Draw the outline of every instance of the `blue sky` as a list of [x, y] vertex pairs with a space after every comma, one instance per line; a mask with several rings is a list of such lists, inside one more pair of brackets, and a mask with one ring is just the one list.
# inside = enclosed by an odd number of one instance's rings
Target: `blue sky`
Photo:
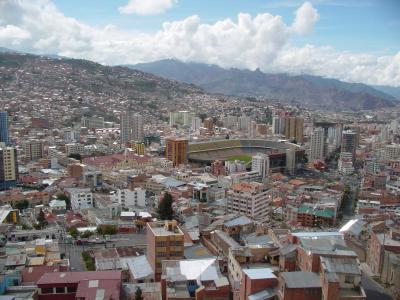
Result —
[[[319, 0], [317, 1], [310, 1], [320, 14], [320, 19], [311, 34], [294, 38], [293, 43], [298, 46], [308, 43], [318, 46], [329, 45], [340, 51], [365, 52], [380, 54], [395, 54], [400, 48], [400, 0]], [[113, 24], [124, 30], [156, 31], [160, 29], [163, 23], [178, 20], [196, 14], [201, 18], [202, 23], [214, 23], [219, 20], [227, 18], [236, 19], [238, 13], [242, 12], [254, 15], [267, 12], [276, 15], [281, 15], [286, 23], [291, 23], [295, 16], [293, 11], [305, 1], [291, 0], [186, 0], [181, 0], [171, 8], [161, 14], [155, 15], [124, 15], [119, 13], [118, 8], [126, 4], [128, 0], [54, 0], [55, 5], [67, 16], [72, 17], [94, 26], [104, 26], [108, 24]]]
[[258, 68], [267, 73], [309, 74], [339, 79], [344, 81], [396, 86], [400, 86], [400, 0], [190, 0], [0, 0], [0, 46], [27, 52], [42, 54], [56, 54], [68, 57], [86, 59], [109, 65], [132, 64], [148, 62], [164, 59], [174, 59], [212, 64], [227, 68], [231, 67], [254, 70]]

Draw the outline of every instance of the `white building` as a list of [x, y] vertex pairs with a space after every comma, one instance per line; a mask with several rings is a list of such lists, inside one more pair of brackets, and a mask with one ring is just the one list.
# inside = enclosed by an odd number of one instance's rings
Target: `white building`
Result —
[[84, 145], [79, 143], [68, 143], [70, 144], [65, 144], [65, 150], [66, 156], [68, 156], [72, 154], [78, 154], [83, 155], [85, 151]]
[[267, 179], [270, 171], [270, 162], [269, 157], [267, 154], [261, 153], [257, 153], [256, 155], [252, 157], [252, 166], [251, 170], [254, 171], [258, 172], [258, 173], [263, 179], [263, 180]]
[[386, 145], [383, 149], [382, 154], [382, 158], [385, 160], [394, 160], [400, 158], [400, 145], [398, 144], [389, 144], [391, 145]]
[[248, 183], [241, 183], [233, 184], [227, 192], [227, 209], [228, 213], [236, 213], [240, 214], [245, 215], [254, 219], [263, 220], [268, 216], [270, 210], [270, 206], [272, 199], [270, 195], [267, 187], [263, 184], [254, 182]]
[[251, 120], [251, 118], [247, 116], [244, 115], [238, 118], [238, 129], [241, 130], [246, 130], [248, 129], [248, 125]]
[[202, 124], [201, 118], [197, 117], [194, 117], [191, 122], [191, 129], [192, 131], [196, 131], [199, 130]]
[[285, 130], [285, 119], [278, 116], [274, 116], [272, 120], [272, 133], [276, 135], [279, 135], [284, 134]]
[[238, 117], [237, 116], [233, 116], [229, 115], [223, 118], [223, 125], [225, 128], [232, 129], [237, 128], [238, 121]]
[[342, 152], [341, 151], [340, 156], [338, 163], [338, 170], [340, 174], [345, 175], [349, 175], [353, 174], [355, 170], [353, 165], [352, 154], [353, 153], [346, 152]]
[[64, 140], [67, 142], [76, 142], [80, 141], [80, 132], [77, 130], [70, 129], [66, 129], [64, 132]]
[[141, 188], [135, 188], [134, 190], [124, 189], [119, 189], [111, 196], [115, 199], [113, 200], [116, 201], [120, 204], [122, 208], [135, 207], [146, 207], [147, 203], [146, 204], [146, 199], [145, 190]]
[[310, 161], [319, 160], [323, 160], [325, 157], [324, 150], [325, 144], [325, 140], [324, 129], [320, 127], [319, 127], [314, 130], [314, 131], [311, 136], [310, 143], [309, 155], [309, 159]]
[[225, 169], [227, 174], [235, 173], [240, 172], [245, 172], [246, 170], [246, 165], [242, 162], [238, 160], [234, 160], [236, 161], [225, 161]]
[[191, 125], [192, 120], [194, 117], [194, 113], [192, 113], [188, 111], [177, 111], [175, 112], [170, 112], [170, 123], [169, 121], [170, 126], [179, 125], [187, 126]]
[[83, 209], [85, 209], [93, 207], [93, 196], [91, 190], [88, 188], [69, 188], [65, 190], [69, 195], [71, 204], [71, 208], [75, 211]]
[[99, 129], [104, 128], [104, 118], [95, 116], [89, 117], [84, 116], [81, 120], [82, 126], [87, 128], [90, 129]]
[[250, 121], [248, 124], [248, 137], [251, 138], [255, 138], [257, 134], [257, 123], [254, 121]]

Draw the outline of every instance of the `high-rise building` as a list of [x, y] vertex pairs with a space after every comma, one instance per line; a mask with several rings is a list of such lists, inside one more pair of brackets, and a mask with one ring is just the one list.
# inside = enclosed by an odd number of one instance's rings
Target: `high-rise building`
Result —
[[390, 144], [384, 146], [381, 157], [385, 160], [395, 160], [400, 158], [400, 145], [398, 144]]
[[272, 133], [276, 135], [284, 134], [285, 132], [285, 119], [279, 116], [274, 116], [272, 120]]
[[174, 166], [176, 166], [187, 163], [187, 162], [188, 140], [183, 138], [167, 138], [166, 141], [165, 155], [166, 159], [172, 161]]
[[261, 153], [257, 153], [256, 155], [252, 157], [252, 165], [251, 170], [254, 171], [258, 172], [258, 173], [262, 178], [264, 182], [268, 177], [268, 176], [270, 169], [270, 164], [269, 157], [267, 154]]
[[72, 129], [69, 128], [64, 131], [64, 140], [67, 142], [79, 142], [80, 140], [80, 131]]
[[4, 146], [0, 148], [0, 190], [7, 189], [16, 186], [17, 181], [19, 177], [18, 169], [17, 154], [16, 148]]
[[176, 111], [174, 112], [170, 112], [169, 118], [169, 122], [170, 126], [178, 125], [187, 126], [191, 125], [191, 122], [195, 115], [194, 113], [187, 111]]
[[225, 128], [232, 129], [237, 127], [238, 122], [238, 118], [239, 117], [235, 116], [228, 115], [223, 118], [223, 125]]
[[132, 113], [129, 109], [128, 112], [124, 113], [121, 114], [120, 127], [120, 132], [121, 143], [124, 144], [131, 141], [135, 141], [142, 142], [144, 137], [143, 132], [143, 118], [140, 114]]
[[214, 128], [214, 122], [212, 118], [210, 117], [208, 118], [206, 118], [203, 123], [204, 128], [206, 128], [208, 132], [213, 132]]
[[251, 120], [251, 118], [247, 116], [243, 115], [238, 118], [238, 129], [241, 130], [246, 130], [248, 129], [248, 125]]
[[146, 257], [153, 270], [155, 278], [155, 281], [160, 281], [162, 272], [162, 260], [177, 260], [184, 259], [184, 234], [178, 225], [176, 220], [167, 221], [151, 222], [147, 223], [146, 234], [147, 249], [146, 253]]
[[201, 125], [201, 118], [197, 117], [194, 117], [192, 120], [191, 129], [192, 131], [196, 131], [200, 129]]
[[33, 139], [31, 140], [25, 141], [22, 146], [24, 151], [25, 157], [26, 160], [29, 161], [36, 160], [44, 157], [44, 144], [42, 140]]
[[257, 135], [257, 123], [254, 121], [250, 121], [248, 124], [248, 137], [251, 138], [255, 138]]
[[292, 140], [296, 140], [296, 142], [300, 144], [303, 143], [304, 135], [303, 136], [304, 119], [299, 117], [286, 117], [285, 120], [285, 138], [288, 139]]
[[144, 155], [145, 153], [145, 144], [141, 142], [137, 142], [135, 141], [133, 142], [132, 143], [132, 147], [134, 150], [136, 154], [140, 155]]
[[8, 114], [6, 111], [2, 111], [1, 113], [0, 111], [0, 142], [4, 143], [5, 145], [9, 145], [9, 141], [8, 126]]
[[91, 117], [84, 116], [81, 120], [82, 126], [87, 128], [90, 129], [100, 129], [105, 127], [104, 124], [104, 118], [102, 117], [93, 116]]
[[233, 184], [227, 193], [227, 207], [228, 213], [236, 213], [245, 215], [254, 219], [263, 220], [269, 215], [270, 204], [272, 200], [267, 187], [263, 184], [255, 182], [246, 183], [242, 182], [242, 183]]
[[324, 152], [325, 146], [325, 132], [323, 128], [319, 127], [314, 130], [314, 131], [311, 136], [310, 140], [309, 159], [310, 161], [319, 160], [323, 160], [325, 157], [325, 150]]
[[345, 130], [347, 131], [343, 131], [342, 135], [341, 152], [342, 153], [351, 153], [353, 163], [355, 161], [356, 149], [358, 145], [358, 134], [356, 131], [350, 130]]

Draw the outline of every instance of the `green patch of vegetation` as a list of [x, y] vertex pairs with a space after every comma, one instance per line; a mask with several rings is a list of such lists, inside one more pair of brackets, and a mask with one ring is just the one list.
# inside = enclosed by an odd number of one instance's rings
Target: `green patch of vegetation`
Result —
[[229, 161], [233, 161], [238, 160], [243, 162], [246, 163], [246, 164], [251, 162], [252, 161], [252, 157], [247, 155], [238, 155], [236, 156], [232, 156], [227, 158], [226, 160]]
[[87, 271], [95, 271], [95, 263], [93, 258], [92, 258], [88, 252], [84, 251], [83, 253], [82, 251], [82, 258], [85, 264]]
[[97, 233], [100, 235], [112, 235], [117, 233], [117, 227], [113, 225], [99, 225], [97, 228]]

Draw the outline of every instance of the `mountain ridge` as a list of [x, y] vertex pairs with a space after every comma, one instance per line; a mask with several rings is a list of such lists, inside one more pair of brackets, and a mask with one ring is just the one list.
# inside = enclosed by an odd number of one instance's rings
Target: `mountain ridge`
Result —
[[128, 67], [157, 75], [166, 78], [196, 85], [204, 89], [208, 92], [245, 97], [264, 97], [272, 100], [289, 103], [295, 103], [316, 108], [324, 108], [330, 110], [362, 110], [375, 109], [383, 107], [392, 107], [398, 104], [396, 97], [365, 84], [344, 82], [340, 80], [309, 75], [296, 75], [264, 73], [258, 69], [254, 71], [233, 68], [229, 69], [224, 69], [218, 66], [199, 63], [187, 63], [176, 60], [169, 59], [133, 65], [128, 65]]

